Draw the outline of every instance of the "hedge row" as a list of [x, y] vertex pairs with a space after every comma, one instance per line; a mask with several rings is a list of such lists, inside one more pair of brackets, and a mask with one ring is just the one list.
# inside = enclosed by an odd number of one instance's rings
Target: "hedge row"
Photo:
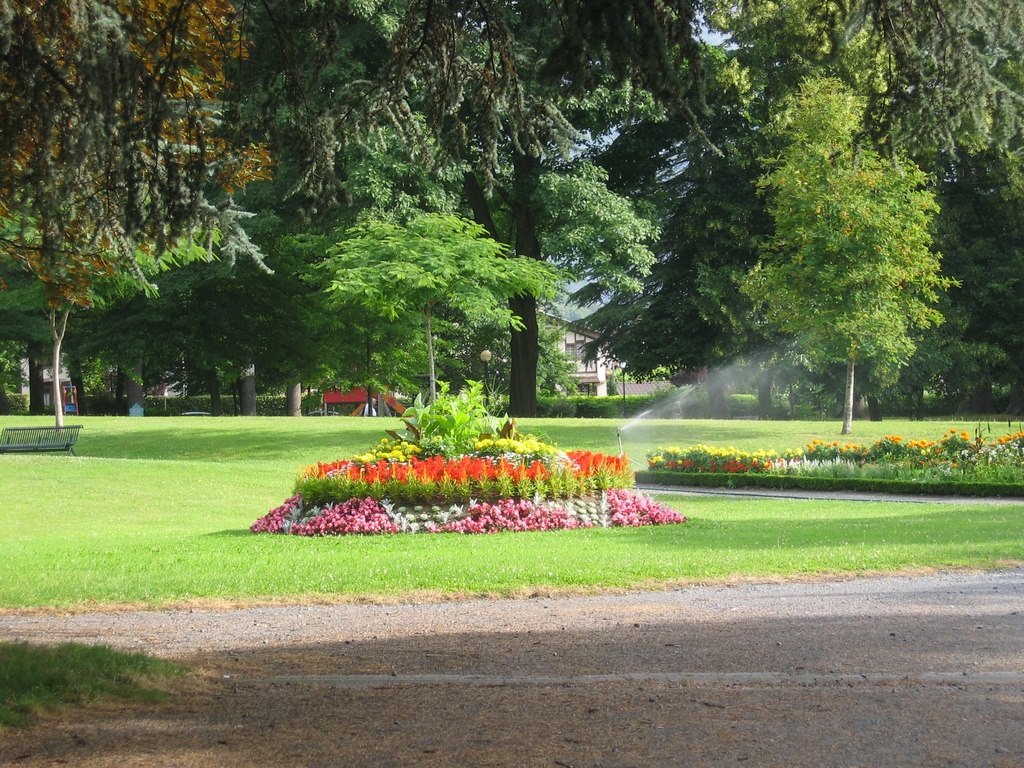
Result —
[[[651, 395], [627, 395], [624, 399], [621, 395], [602, 397], [579, 395], [564, 397], [538, 397], [538, 413], [539, 417], [588, 418], [631, 418], [649, 411], [654, 418], [710, 419], [710, 407], [707, 391], [674, 391]], [[741, 419], [757, 418], [758, 404], [756, 395], [734, 394], [728, 398], [730, 417]]]
[[[211, 409], [211, 399], [209, 394], [183, 397], [145, 397], [145, 416], [175, 416], [190, 412], [210, 413]], [[284, 395], [257, 395], [256, 400], [256, 416], [287, 416], [287, 401]], [[322, 395], [317, 393], [303, 396], [301, 406], [303, 414], [322, 408]], [[230, 396], [221, 398], [221, 407], [223, 415], [234, 415], [236, 404]]]
[[636, 472], [636, 483], [644, 485], [739, 488], [793, 489], [829, 491], [855, 491], [876, 493], [989, 497], [1024, 497], [1024, 484], [964, 482], [949, 481], [943, 482], [923, 482], [862, 478], [828, 478], [767, 474], [686, 473], [675, 470], [649, 470]]

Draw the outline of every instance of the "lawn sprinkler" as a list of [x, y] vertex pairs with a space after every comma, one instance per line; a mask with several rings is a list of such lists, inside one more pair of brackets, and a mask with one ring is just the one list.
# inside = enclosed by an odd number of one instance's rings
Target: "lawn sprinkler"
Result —
[[621, 429], [617, 428], [616, 432], [619, 451], [619, 455], [620, 457], [624, 455], [622, 444], [621, 433]]

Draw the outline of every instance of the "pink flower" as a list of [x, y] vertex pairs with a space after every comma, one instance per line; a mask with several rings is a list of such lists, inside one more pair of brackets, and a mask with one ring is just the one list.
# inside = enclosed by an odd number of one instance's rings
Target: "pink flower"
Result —
[[[565, 506], [552, 502], [536, 502], [519, 499], [506, 499], [493, 503], [478, 503], [467, 509], [461, 518], [442, 525], [429, 519], [421, 526], [424, 532], [491, 533], [506, 531], [540, 531], [574, 529], [594, 526], [590, 519], [577, 517], [571, 506]], [[383, 504], [371, 498], [354, 498], [322, 509], [314, 516], [301, 523], [293, 523], [288, 531], [292, 534], [309, 536], [398, 533], [401, 529], [389, 515]], [[633, 491], [612, 489], [606, 493], [610, 525], [634, 527], [644, 525], [686, 523], [686, 518], [668, 507]], [[298, 518], [302, 510], [302, 497], [297, 494], [255, 522], [249, 529], [254, 532], [284, 533], [289, 520]]]

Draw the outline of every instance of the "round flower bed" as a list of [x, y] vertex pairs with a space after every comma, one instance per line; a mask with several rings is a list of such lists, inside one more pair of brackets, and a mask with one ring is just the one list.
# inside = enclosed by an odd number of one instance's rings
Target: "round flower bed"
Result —
[[[468, 390], [450, 398], [445, 390], [430, 407], [418, 402], [406, 420], [407, 438], [393, 433], [368, 452], [349, 459], [309, 466], [299, 473], [292, 497], [251, 525], [252, 532], [309, 535], [408, 533], [483, 533], [682, 523], [687, 518], [633, 490], [634, 476], [627, 458], [586, 451], [564, 452], [533, 437], [517, 435], [512, 421], [498, 425], [480, 405], [481, 392], [473, 383]], [[453, 413], [466, 418], [451, 418]]]
[[557, 501], [502, 499], [495, 502], [399, 506], [387, 500], [356, 498], [320, 506], [307, 506], [300, 494], [295, 495], [254, 523], [250, 530], [257, 533], [276, 533], [311, 536], [357, 534], [433, 533], [494, 533], [504, 531], [540, 531], [597, 527], [654, 525], [686, 522], [685, 517], [646, 496], [624, 489], [613, 489], [595, 498]]

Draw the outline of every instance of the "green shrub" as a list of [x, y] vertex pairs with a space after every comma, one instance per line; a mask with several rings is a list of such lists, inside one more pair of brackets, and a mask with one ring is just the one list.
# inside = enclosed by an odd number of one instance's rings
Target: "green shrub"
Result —
[[543, 411], [545, 417], [560, 418], [571, 418], [576, 416], [577, 412], [577, 405], [575, 399], [568, 397], [556, 397], [554, 398], [545, 398], [546, 401], [543, 407], [538, 402], [538, 409]]
[[827, 491], [854, 491], [893, 494], [917, 494], [986, 497], [1013, 497], [1024, 496], [1024, 484], [941, 481], [924, 483], [911, 481], [864, 478], [841, 478], [762, 474], [731, 474], [689, 473], [672, 470], [650, 470], [636, 473], [637, 485], [689, 486], [696, 487], [790, 489]]
[[759, 414], [759, 403], [757, 395], [737, 393], [730, 396], [728, 400], [729, 413], [732, 418], [756, 418]]
[[27, 415], [29, 411], [29, 397], [27, 394], [15, 393], [8, 393], [7, 396], [12, 415]]

